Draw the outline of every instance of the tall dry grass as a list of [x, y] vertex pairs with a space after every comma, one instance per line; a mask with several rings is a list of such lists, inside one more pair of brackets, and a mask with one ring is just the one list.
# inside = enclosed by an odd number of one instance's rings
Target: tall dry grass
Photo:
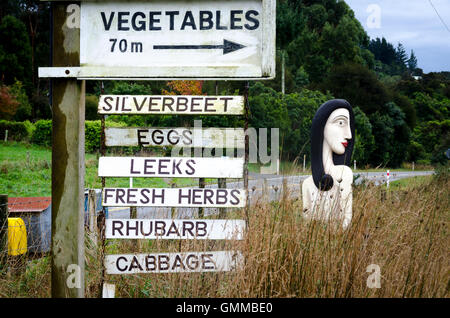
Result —
[[[449, 297], [450, 264], [449, 251], [450, 182], [447, 175], [439, 180], [434, 179], [422, 186], [387, 193], [383, 187], [365, 185], [354, 188], [353, 217], [351, 226], [345, 231], [321, 222], [304, 220], [301, 215], [302, 200], [292, 200], [285, 192], [277, 203], [258, 201], [251, 209], [249, 219], [250, 227], [245, 240], [240, 242], [160, 241], [116, 242], [110, 246], [110, 252], [117, 253], [173, 252], [227, 250], [241, 250], [245, 257], [245, 262], [240, 270], [233, 272], [211, 273], [154, 274], [107, 276], [107, 281], [116, 284], [117, 297], [345, 297]], [[367, 281], [372, 272], [366, 271], [370, 264], [377, 264], [381, 271], [381, 288], [368, 288]], [[229, 217], [244, 218], [243, 214], [238, 214]]]
[[[107, 282], [116, 284], [116, 297], [337, 297], [448, 297], [450, 286], [449, 230], [450, 210], [450, 180], [447, 173], [439, 178], [433, 177], [430, 181], [386, 193], [385, 188], [366, 185], [355, 187], [353, 195], [353, 218], [351, 226], [345, 231], [321, 222], [304, 220], [301, 215], [302, 204], [299, 193], [291, 195], [283, 191], [279, 201], [270, 203], [259, 200], [253, 204], [249, 214], [249, 228], [245, 241], [168, 241], [162, 240], [118, 241], [108, 241], [106, 252], [110, 254], [126, 253], [240, 250], [245, 257], [245, 261], [241, 269], [233, 272], [201, 273], [153, 274], [106, 276]], [[0, 297], [50, 297], [50, 267], [49, 257], [36, 260], [27, 260], [26, 271], [13, 274], [4, 265], [0, 270]], [[87, 236], [86, 245], [86, 297], [99, 297], [101, 277], [101, 263], [97, 246]], [[371, 273], [365, 272], [370, 264], [379, 265], [381, 272], [381, 288], [369, 288], [366, 283]], [[235, 211], [229, 218], [245, 218], [244, 211]]]

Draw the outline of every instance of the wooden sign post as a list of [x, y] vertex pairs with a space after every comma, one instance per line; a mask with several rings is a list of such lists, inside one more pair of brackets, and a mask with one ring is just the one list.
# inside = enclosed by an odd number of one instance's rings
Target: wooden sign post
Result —
[[[245, 167], [248, 162], [247, 158], [212, 157], [115, 157], [103, 156], [99, 158], [98, 175], [103, 178], [108, 177], [168, 177], [200, 178], [200, 188], [133, 188], [130, 182], [130, 188], [103, 188], [103, 206], [124, 207], [199, 207], [199, 217], [203, 219], [203, 207], [219, 207], [223, 218], [223, 208], [246, 208], [248, 203], [248, 182], [245, 189], [205, 188], [204, 178], [217, 178], [222, 179], [247, 177]], [[245, 220], [184, 220], [172, 219], [159, 220], [137, 219], [133, 216], [130, 220], [108, 219], [105, 224], [105, 239], [175, 239], [242, 240], [247, 226]], [[102, 95], [99, 102], [98, 110], [99, 114], [161, 114], [244, 115], [246, 98], [238, 96], [157, 96]], [[247, 148], [244, 129], [220, 128], [160, 128], [144, 127], [112, 128], [104, 129], [105, 146], [178, 146], [200, 150], [204, 148]], [[119, 274], [230, 271], [241, 265], [243, 256], [238, 251], [216, 251], [212, 252], [198, 252], [127, 255], [106, 255], [104, 263], [107, 275]]]
[[[78, 81], [73, 78], [59, 78], [52, 81], [52, 129], [53, 133], [52, 142], [52, 223], [51, 276], [51, 291], [52, 297], [84, 297], [84, 270], [85, 266], [84, 251], [84, 173], [85, 161], [84, 146], [85, 114], [85, 81]], [[54, 67], [65, 66], [79, 66], [80, 49], [79, 42], [80, 28], [70, 28], [67, 24], [67, 4], [53, 3], [52, 9], [53, 21], [53, 47], [57, 49], [53, 50], [53, 63]]]
[[[211, 80], [246, 80], [245, 96], [122, 96], [101, 94], [98, 114], [136, 114], [245, 115], [245, 131], [248, 127], [248, 81], [275, 78], [275, 0], [213, 0], [191, 1], [187, 0], [155, 1], [136, 0], [131, 3], [125, 0], [106, 1], [86, 0], [80, 3], [69, 0], [60, 0], [53, 3], [53, 67], [39, 67], [39, 78], [53, 78], [52, 109], [53, 113], [52, 166], [52, 297], [84, 297], [84, 151], [85, 79], [173, 80], [180, 79]], [[142, 128], [106, 129], [104, 116], [102, 122], [102, 156], [99, 162], [99, 174], [102, 178], [104, 206], [139, 206], [156, 205], [167, 206], [220, 207], [244, 207], [248, 221], [248, 135], [244, 136], [242, 130], [223, 129], [201, 130], [178, 128]], [[111, 274], [227, 271], [236, 269], [242, 262], [242, 255], [236, 251], [216, 251], [208, 252], [164, 253], [133, 255], [106, 255], [102, 276], [106, 273]], [[103, 241], [106, 232], [129, 238], [134, 223], [142, 231], [130, 238], [153, 238], [149, 233], [151, 226], [156, 239], [162, 236], [183, 239], [229, 239], [232, 231], [241, 240], [244, 227], [240, 220], [190, 221], [179, 220], [150, 222], [136, 219], [131, 221], [105, 220], [100, 234]], [[105, 146], [121, 146], [126, 145], [150, 146], [157, 145], [175, 145], [194, 148], [245, 148], [245, 158], [207, 158], [105, 157]], [[105, 188], [105, 177], [164, 177], [209, 178], [243, 178], [245, 189], [208, 189], [202, 184], [200, 188], [163, 189], [141, 188]], [[69, 14], [78, 17], [79, 25], [69, 23]], [[69, 7], [77, 7], [79, 12], [68, 11]]]

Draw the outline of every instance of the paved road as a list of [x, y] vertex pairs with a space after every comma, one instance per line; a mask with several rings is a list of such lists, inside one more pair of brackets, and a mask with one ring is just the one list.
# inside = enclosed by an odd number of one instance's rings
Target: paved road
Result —
[[[288, 189], [288, 195], [295, 197], [299, 197], [301, 193], [301, 182], [310, 175], [290, 176], [266, 175], [251, 173], [249, 175], [249, 195], [250, 203], [254, 202], [263, 198], [272, 201], [279, 200], [283, 186], [284, 182]], [[172, 218], [172, 208], [165, 208], [141, 207], [137, 209], [137, 218]], [[356, 179], [355, 184], [361, 183], [364, 179], [373, 182], [377, 185], [386, 183], [386, 171], [380, 172], [359, 172], [356, 170], [353, 175], [360, 176]], [[433, 171], [403, 171], [401, 172], [390, 172], [390, 182], [405, 178], [430, 175], [434, 173]], [[130, 214], [129, 208], [119, 208], [109, 207], [108, 218], [129, 218]], [[198, 208], [178, 208], [176, 211], [176, 218], [191, 218], [197, 215]], [[239, 182], [227, 182], [227, 188], [244, 188], [243, 182], [241, 179]], [[216, 214], [219, 210], [216, 208], [204, 208], [205, 215]], [[214, 184], [205, 186], [209, 188], [217, 188], [217, 184]], [[266, 187], [266, 192], [263, 197], [264, 189]]]

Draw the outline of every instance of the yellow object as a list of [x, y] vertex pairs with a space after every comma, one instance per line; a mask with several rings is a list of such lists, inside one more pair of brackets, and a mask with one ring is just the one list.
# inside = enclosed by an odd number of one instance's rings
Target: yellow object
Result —
[[14, 256], [23, 254], [27, 252], [27, 238], [26, 227], [24, 221], [20, 218], [8, 218], [8, 254]]

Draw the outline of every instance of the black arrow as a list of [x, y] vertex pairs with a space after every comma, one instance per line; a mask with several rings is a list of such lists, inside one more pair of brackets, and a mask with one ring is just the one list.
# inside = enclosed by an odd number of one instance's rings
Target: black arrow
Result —
[[223, 44], [224, 45], [155, 45], [154, 44], [153, 49], [157, 49], [161, 50], [166, 49], [179, 49], [183, 50], [192, 49], [223, 49], [223, 53], [224, 55], [238, 50], [245, 47], [246, 46], [224, 39]]

